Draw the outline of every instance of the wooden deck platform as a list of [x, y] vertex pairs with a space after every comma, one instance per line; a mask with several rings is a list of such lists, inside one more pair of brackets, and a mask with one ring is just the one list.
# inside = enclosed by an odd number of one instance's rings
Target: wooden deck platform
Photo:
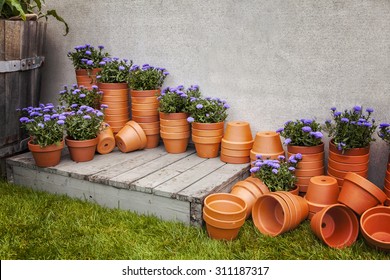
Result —
[[159, 147], [127, 153], [123, 153], [116, 149], [111, 153], [104, 155], [96, 154], [92, 161], [81, 163], [75, 163], [70, 159], [66, 148], [59, 165], [48, 168], [40, 168], [36, 166], [30, 152], [24, 153], [7, 159], [7, 175], [8, 181], [24, 186], [53, 193], [63, 194], [97, 203], [108, 208], [117, 208], [134, 211], [140, 214], [154, 215], [164, 220], [174, 220], [183, 222], [189, 225], [202, 226], [202, 206], [204, 198], [211, 193], [218, 192], [229, 192], [231, 188], [236, 182], [249, 176], [249, 164], [226, 164], [218, 158], [206, 159], [198, 157], [193, 147], [189, 147], [185, 153], [179, 154], [168, 154], [161, 144]]

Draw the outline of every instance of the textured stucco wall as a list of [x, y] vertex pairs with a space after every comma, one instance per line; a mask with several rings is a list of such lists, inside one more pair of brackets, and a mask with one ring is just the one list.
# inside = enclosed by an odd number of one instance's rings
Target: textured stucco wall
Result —
[[[138, 64], [148, 63], [167, 68], [171, 74], [164, 86], [199, 84], [204, 95], [222, 97], [231, 104], [229, 120], [249, 120], [254, 135], [257, 131], [275, 130], [291, 119], [316, 117], [321, 122], [330, 117], [329, 107], [334, 106], [341, 110], [358, 105], [375, 108], [374, 116], [378, 122], [390, 121], [389, 107], [390, 49], [390, 0], [354, 0], [336, 1], [294, 0], [199, 0], [85, 0], [81, 1], [47, 0], [48, 8], [55, 8], [70, 24], [69, 36], [62, 36], [63, 26], [51, 18], [48, 25], [46, 63], [44, 67], [42, 101], [53, 101], [63, 84], [75, 83], [74, 71], [66, 53], [76, 45], [88, 43], [95, 45], [103, 44], [110, 53], [121, 58], [131, 59]], [[369, 178], [375, 183], [382, 187], [389, 147], [379, 138], [372, 146]]]

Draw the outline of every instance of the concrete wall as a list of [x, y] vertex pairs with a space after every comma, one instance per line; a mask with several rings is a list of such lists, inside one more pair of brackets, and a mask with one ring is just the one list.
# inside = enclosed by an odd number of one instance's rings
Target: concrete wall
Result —
[[[81, 1], [47, 0], [48, 8], [55, 8], [70, 24], [70, 34], [64, 38], [62, 26], [51, 18], [48, 25], [46, 62], [44, 69], [42, 101], [54, 101], [63, 84], [71, 84], [76, 82], [71, 62], [65, 55], [76, 45], [88, 43], [95, 45], [103, 44], [112, 55], [133, 60], [137, 64], [147, 63], [167, 68], [171, 74], [164, 86], [199, 84], [204, 95], [222, 97], [231, 104], [229, 120], [244, 120], [250, 122], [253, 132], [278, 129], [289, 119], [316, 117], [321, 122], [331, 117], [329, 107], [334, 106], [341, 110], [351, 108], [355, 105], [375, 108], [374, 115], [378, 123], [390, 120], [389, 108], [390, 46], [390, 0], [353, 0], [337, 1], [293, 0], [199, 0], [85, 0]], [[389, 147], [379, 138], [372, 146], [369, 179], [382, 187]]]

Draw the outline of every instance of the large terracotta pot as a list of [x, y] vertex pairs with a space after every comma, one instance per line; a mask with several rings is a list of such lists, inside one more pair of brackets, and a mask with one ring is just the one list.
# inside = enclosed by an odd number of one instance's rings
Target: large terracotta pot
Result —
[[359, 231], [359, 222], [354, 212], [346, 206], [341, 204], [333, 204], [325, 207], [314, 215], [310, 222], [311, 228], [315, 235], [322, 241], [329, 246], [335, 248], [343, 248], [352, 245], [357, 239]]
[[116, 145], [115, 138], [113, 132], [111, 128], [108, 124], [104, 123], [102, 124], [103, 128], [100, 132], [98, 136], [98, 142], [97, 149], [96, 149], [99, 154], [107, 154], [111, 152], [115, 147]]
[[378, 249], [390, 252], [390, 207], [382, 206], [377, 206], [367, 210], [361, 215], [360, 222], [360, 230], [362, 235], [367, 243], [371, 246]]
[[365, 178], [353, 172], [349, 172], [345, 177], [338, 199], [338, 203], [339, 202], [344, 204], [353, 210], [356, 214], [360, 215], [368, 209], [384, 203], [387, 197], [383, 191], [378, 187]]
[[279, 134], [273, 131], [263, 131], [261, 132], [257, 132], [254, 141], [253, 146], [250, 152], [250, 157], [252, 161], [256, 160], [257, 155], [261, 155], [263, 159], [277, 159], [280, 155], [285, 156], [285, 152], [282, 145], [281, 139]]
[[98, 142], [98, 137], [97, 137], [93, 139], [85, 140], [73, 140], [66, 136], [65, 141], [65, 142], [68, 148], [70, 156], [71, 159], [76, 162], [85, 162], [93, 160]]
[[102, 69], [100, 68], [97, 68], [93, 69], [88, 69], [90, 70], [84, 69], [79, 69], [75, 70], [76, 75], [76, 79], [78, 86], [83, 86], [89, 90], [91, 90], [93, 85], [97, 85], [96, 78], [97, 73]]
[[[185, 113], [174, 113], [168, 114], [160, 112], [159, 114], [160, 118], [160, 135], [163, 140], [164, 146], [168, 153], [182, 153], [186, 151], [188, 146], [190, 135], [190, 125], [187, 121], [189, 114]], [[167, 133], [166, 130], [172, 131]], [[170, 127], [169, 129], [165, 127]]]
[[31, 140], [28, 143], [28, 147], [33, 156], [35, 163], [38, 167], [49, 167], [57, 165], [60, 162], [61, 158], [61, 154], [64, 147], [64, 141], [61, 141], [58, 145], [56, 144], [51, 145], [44, 147], [40, 147], [39, 145], [33, 144], [32, 145]]

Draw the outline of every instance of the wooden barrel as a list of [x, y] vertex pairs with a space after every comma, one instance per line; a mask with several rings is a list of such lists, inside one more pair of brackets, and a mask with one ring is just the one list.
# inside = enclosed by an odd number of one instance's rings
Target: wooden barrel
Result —
[[4, 158], [24, 150], [27, 146], [27, 141], [21, 141], [27, 137], [20, 128], [19, 119], [16, 109], [28, 106], [37, 106], [40, 99], [41, 73], [41, 66], [44, 60], [44, 48], [47, 22], [34, 21], [8, 20], [0, 20], [0, 38], [4, 38], [0, 43], [0, 160], [3, 161], [1, 171], [4, 171]]

